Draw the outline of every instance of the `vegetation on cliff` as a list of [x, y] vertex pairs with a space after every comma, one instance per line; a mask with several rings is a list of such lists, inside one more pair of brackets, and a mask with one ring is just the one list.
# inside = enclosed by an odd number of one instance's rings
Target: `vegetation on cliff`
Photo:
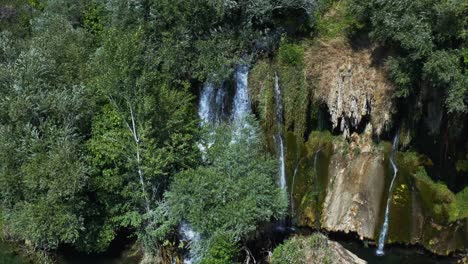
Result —
[[[467, 6], [463, 1], [407, 0], [398, 1], [266, 0], [4, 0], [0, 2], [0, 237], [23, 244], [44, 262], [55, 261], [50, 256], [66, 248], [88, 253], [106, 252], [122, 233], [133, 238], [151, 261], [173, 261], [186, 251], [178, 233], [180, 225], [186, 222], [203, 238], [199, 249], [202, 264], [234, 262], [251, 253], [247, 247], [264, 224], [283, 218], [289, 199], [294, 223], [319, 228], [329, 177], [329, 166], [333, 155], [350, 163], [360, 158], [386, 160], [385, 150], [375, 146], [398, 126], [405, 136], [403, 149], [426, 154], [433, 162], [413, 162], [411, 154], [405, 153], [401, 161], [404, 174], [394, 193], [395, 212], [408, 213], [402, 221], [410, 222], [414, 208], [409, 204], [416, 192], [428, 232], [417, 241], [439, 253], [437, 245], [450, 239], [439, 234], [455, 234], [457, 246], [466, 241], [459, 235], [468, 216], [467, 161], [467, 99], [468, 95]], [[202, 83], [229, 87], [238, 64], [250, 65], [249, 90], [253, 115], [243, 130], [236, 126], [222, 125], [214, 132], [202, 125], [196, 114], [196, 103]], [[272, 157], [278, 134], [286, 145], [285, 155], [289, 197], [276, 187], [277, 163]], [[275, 251], [273, 259], [304, 257], [296, 249], [322, 237], [299, 239], [285, 244]], [[284, 122], [278, 122], [275, 79], [282, 93]], [[410, 239], [395, 233], [389, 240], [407, 243]]]

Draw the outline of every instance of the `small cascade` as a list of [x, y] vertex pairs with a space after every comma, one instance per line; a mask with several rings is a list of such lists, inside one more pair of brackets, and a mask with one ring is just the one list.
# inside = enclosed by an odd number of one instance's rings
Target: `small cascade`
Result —
[[[181, 236], [181, 240], [185, 242], [190, 244], [190, 247], [199, 243], [200, 239], [200, 234], [194, 231], [191, 226], [187, 223], [183, 222], [179, 229], [179, 233]], [[192, 249], [189, 254], [189, 256], [185, 257], [183, 263], [186, 264], [190, 264], [195, 263], [198, 261], [199, 257], [196, 255]]]
[[208, 83], [203, 86], [203, 87], [200, 94], [200, 97], [198, 113], [202, 123], [204, 124], [208, 123], [212, 120], [213, 112], [212, 102], [215, 96], [215, 89], [213, 85]]
[[250, 113], [250, 103], [248, 91], [248, 66], [244, 65], [239, 65], [236, 70], [235, 75], [236, 90], [234, 98], [232, 115], [232, 119], [235, 123], [240, 122], [244, 118], [245, 118], [248, 113]]
[[281, 91], [279, 83], [279, 78], [277, 74], [275, 74], [275, 82], [274, 84], [275, 88], [276, 112], [276, 116], [278, 128], [278, 132], [277, 137], [279, 153], [279, 163], [280, 179], [279, 183], [281, 189], [286, 191], [287, 188], [286, 183], [286, 177], [285, 158], [285, 154], [282, 129], [283, 131], [283, 111]]
[[376, 253], [379, 257], [380, 256], [384, 255], [384, 248], [386, 237], [388, 232], [389, 218], [389, 209], [391, 201], [392, 193], [393, 186], [398, 172], [398, 169], [396, 164], [394, 160], [394, 155], [397, 150], [398, 144], [398, 132], [397, 132], [394, 138], [392, 148], [392, 152], [390, 156], [390, 161], [392, 166], [393, 172], [393, 177], [389, 188], [387, 201], [383, 226], [379, 237], [378, 246], [378, 250], [377, 248]]
[[215, 124], [221, 122], [225, 113], [225, 106], [226, 90], [224, 86], [216, 87], [210, 83], [206, 83], [203, 87], [200, 93], [200, 98], [198, 112], [202, 125], [211, 124]]
[[294, 201], [294, 193], [295, 181], [299, 165], [300, 162], [298, 161], [295, 168], [293, 175], [293, 178], [291, 188], [290, 200], [291, 210], [291, 215], [293, 218], [295, 214]]
[[321, 149], [318, 149], [314, 154], [314, 181], [315, 191], [318, 195], [319, 186], [318, 185], [318, 179], [317, 162], [318, 154], [320, 153]]
[[[200, 94], [198, 113], [201, 125], [214, 125], [222, 121], [225, 110], [225, 102], [226, 92], [224, 87], [216, 87], [210, 83], [207, 82], [203, 87]], [[193, 249], [200, 241], [200, 234], [193, 230], [189, 223], [183, 222], [179, 229], [179, 233], [182, 241], [190, 244], [190, 251], [188, 255], [184, 257], [184, 264], [189, 264], [196, 263], [199, 257]], [[198, 146], [203, 155], [206, 153], [206, 149], [204, 145], [199, 143]], [[208, 141], [208, 147], [212, 144]]]

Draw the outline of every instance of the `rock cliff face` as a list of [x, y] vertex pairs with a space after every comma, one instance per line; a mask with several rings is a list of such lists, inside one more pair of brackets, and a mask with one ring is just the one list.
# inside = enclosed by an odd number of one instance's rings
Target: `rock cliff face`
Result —
[[353, 158], [343, 157], [341, 153], [337, 153], [332, 156], [329, 168], [329, 179], [325, 201], [323, 206], [322, 217], [322, 227], [328, 230], [334, 231], [355, 232], [362, 238], [374, 238], [381, 208], [381, 202], [383, 197], [385, 184], [385, 179], [383, 162], [384, 158], [382, 154], [364, 153], [360, 154]]
[[393, 98], [393, 87], [387, 79], [383, 70], [374, 65], [372, 56], [374, 49], [353, 50], [344, 40], [336, 39], [326, 43], [320, 42], [306, 53], [307, 70], [309, 82], [315, 83], [314, 97], [325, 103], [328, 107], [333, 127], [342, 131], [345, 137], [350, 136], [350, 131], [358, 129], [361, 123], [371, 122], [374, 129], [375, 134], [380, 135], [390, 124], [391, 115], [394, 111]]

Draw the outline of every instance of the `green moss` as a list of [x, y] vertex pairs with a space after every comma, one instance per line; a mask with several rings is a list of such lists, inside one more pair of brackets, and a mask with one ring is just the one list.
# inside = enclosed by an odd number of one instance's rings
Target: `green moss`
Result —
[[456, 202], [458, 209], [459, 213], [459, 217], [460, 219], [464, 218], [468, 218], [468, 187], [465, 187], [463, 190], [456, 194]]
[[285, 123], [285, 127], [287, 130], [294, 131], [296, 135], [303, 137], [306, 129], [306, 125], [309, 107], [311, 103], [311, 91], [306, 82], [304, 71], [304, 48], [298, 44], [293, 44], [283, 41], [280, 46], [278, 58], [277, 58], [275, 67], [279, 76], [279, 81], [283, 95], [283, 104]]
[[[398, 153], [395, 158], [399, 169], [397, 177], [395, 181], [391, 199], [389, 220], [390, 224], [389, 230], [388, 241], [391, 242], [407, 243], [411, 241], [413, 214], [411, 186], [412, 186], [412, 167], [407, 163], [403, 162], [405, 155], [404, 153]], [[393, 177], [393, 171], [389, 163], [387, 157], [387, 161], [385, 165], [387, 169], [386, 175], [389, 180]], [[385, 203], [381, 207], [383, 212], [387, 202], [386, 195], [384, 199]], [[390, 182], [387, 183], [386, 190], [388, 189]]]
[[460, 214], [454, 194], [449, 190], [445, 184], [432, 181], [427, 174], [424, 168], [420, 166], [414, 176], [416, 186], [419, 191], [421, 198], [423, 207], [426, 214], [437, 222], [443, 224], [455, 221], [459, 218]]
[[300, 67], [304, 66], [304, 51], [303, 47], [297, 44], [283, 42], [280, 47], [278, 53], [280, 65], [285, 66], [296, 66]]
[[[423, 165], [428, 166], [432, 164], [428, 158], [415, 152], [400, 152], [396, 154], [395, 160], [399, 169], [392, 194], [389, 220], [390, 224], [388, 242], [395, 242], [407, 244], [417, 242], [423, 245], [432, 251], [441, 254], [447, 254], [451, 251], [458, 249], [463, 249], [466, 239], [464, 233], [463, 221], [457, 221], [466, 216], [463, 201], [467, 202], [466, 193], [462, 192], [456, 195], [451, 192], [445, 184], [434, 182], [427, 174]], [[424, 217], [422, 222], [414, 221], [420, 217]], [[383, 203], [382, 208], [386, 208]]]
[[282, 100], [284, 116], [284, 129], [288, 131], [293, 131], [298, 136], [303, 137], [305, 133], [308, 120], [306, 118], [317, 116], [318, 106], [312, 102], [312, 89], [306, 81], [304, 72], [305, 62], [304, 64], [305, 57], [304, 45], [301, 43], [293, 43], [283, 40], [281, 43], [276, 57], [271, 60], [267, 59], [260, 59], [254, 66], [249, 76], [249, 86], [251, 98], [257, 113], [259, 114], [263, 128], [270, 134], [276, 131], [276, 107], [274, 84], [276, 74], [278, 75], [280, 87], [282, 92]]
[[288, 161], [293, 165], [289, 166], [293, 177], [294, 184], [291, 188], [293, 196], [293, 205], [295, 209], [294, 216], [299, 226], [306, 226], [316, 228], [320, 227], [320, 220], [323, 204], [326, 194], [328, 179], [328, 168], [333, 150], [333, 136], [328, 132], [321, 132], [315, 131], [311, 133], [307, 142], [303, 143], [301, 139], [291, 132], [288, 133], [287, 141], [290, 155], [293, 156], [291, 150], [296, 150], [296, 154], [295, 159]]
[[271, 62], [265, 59], [257, 62], [249, 73], [249, 93], [257, 113], [259, 114], [261, 125], [266, 134], [271, 135], [276, 134], [276, 107], [274, 89], [274, 71]]

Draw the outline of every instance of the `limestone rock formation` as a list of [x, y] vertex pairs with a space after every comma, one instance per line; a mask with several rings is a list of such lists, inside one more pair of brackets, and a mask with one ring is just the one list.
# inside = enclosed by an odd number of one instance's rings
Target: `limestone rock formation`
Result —
[[347, 264], [363, 264], [368, 263], [357, 256], [343, 247], [342, 245], [338, 243], [333, 241], [329, 241], [328, 244], [329, 247], [333, 253], [333, 255], [334, 259], [332, 263]]
[[386, 77], [384, 71], [373, 63], [373, 48], [358, 50], [353, 50], [348, 43], [340, 39], [336, 39], [328, 42], [319, 42], [316, 48], [309, 50], [306, 56], [308, 79], [315, 84], [314, 97], [325, 103], [328, 107], [334, 129], [338, 128], [346, 137], [350, 136], [350, 132], [357, 129], [362, 122], [366, 123], [370, 120], [375, 134], [380, 135], [391, 123], [390, 119], [395, 107], [392, 100], [393, 87]]
[[355, 232], [362, 238], [374, 238], [381, 208], [381, 202], [383, 197], [385, 184], [385, 168], [383, 164], [384, 155], [369, 152], [362, 153], [352, 158], [344, 156], [340, 153], [336, 153], [332, 156], [329, 168], [329, 178], [326, 197], [324, 202], [322, 214], [322, 227], [328, 230], [334, 231]]

